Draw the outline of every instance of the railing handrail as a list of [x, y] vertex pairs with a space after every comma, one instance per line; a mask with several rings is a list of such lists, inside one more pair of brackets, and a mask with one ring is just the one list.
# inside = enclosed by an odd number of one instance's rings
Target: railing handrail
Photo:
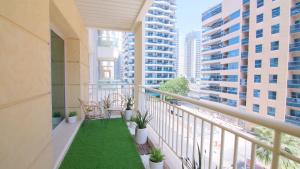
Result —
[[[204, 101], [198, 100], [193, 99], [188, 97], [170, 93], [159, 90], [141, 85], [140, 87], [147, 90], [164, 95], [167, 95], [180, 100], [191, 103], [195, 105], [209, 109], [229, 116], [234, 117], [263, 126], [267, 127], [268, 128], [274, 129], [283, 133], [284, 133], [298, 137], [300, 137], [300, 127], [283, 122], [279, 120], [269, 118], [253, 113], [248, 113], [241, 111], [243, 110], [238, 110], [234, 108], [221, 106], [222, 105], [217, 105], [214, 103], [209, 103]], [[192, 114], [198, 118], [202, 118], [202, 117], [196, 114]]]

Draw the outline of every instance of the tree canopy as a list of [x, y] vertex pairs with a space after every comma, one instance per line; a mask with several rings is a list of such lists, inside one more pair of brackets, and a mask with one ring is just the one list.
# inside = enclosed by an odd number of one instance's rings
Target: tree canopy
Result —
[[179, 77], [175, 78], [166, 82], [161, 84], [159, 88], [160, 90], [171, 93], [181, 95], [185, 95], [187, 94], [189, 90], [188, 81], [186, 78], [182, 77]]
[[[299, 156], [300, 154], [299, 152], [300, 142], [297, 138], [286, 134], [282, 134], [281, 143], [282, 148], [287, 152], [293, 155]], [[273, 131], [270, 129], [263, 127], [254, 127], [252, 130], [257, 139], [264, 142], [268, 144], [273, 144]], [[270, 165], [272, 158], [272, 152], [269, 150], [261, 146], [257, 146], [256, 153], [257, 158], [266, 165]], [[296, 162], [289, 160], [285, 158], [280, 158], [279, 164], [281, 169], [298, 169], [300, 166]]]

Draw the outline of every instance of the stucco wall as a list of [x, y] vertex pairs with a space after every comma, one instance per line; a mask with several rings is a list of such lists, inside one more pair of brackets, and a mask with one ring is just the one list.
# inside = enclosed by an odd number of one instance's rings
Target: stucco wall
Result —
[[67, 104], [68, 110], [73, 109], [79, 111], [79, 103], [75, 101], [80, 97], [87, 100], [88, 90], [88, 61], [87, 38], [87, 32], [82, 22], [73, 0], [10, 0], [0, 2], [0, 75], [1, 79], [0, 86], [0, 148], [0, 168], [11, 169], [38, 168], [49, 169], [53, 167], [51, 147], [51, 134], [52, 130], [51, 121], [51, 107], [50, 44], [50, 25], [53, 25], [59, 29], [65, 34], [67, 50], [67, 72], [69, 72], [67, 82]]

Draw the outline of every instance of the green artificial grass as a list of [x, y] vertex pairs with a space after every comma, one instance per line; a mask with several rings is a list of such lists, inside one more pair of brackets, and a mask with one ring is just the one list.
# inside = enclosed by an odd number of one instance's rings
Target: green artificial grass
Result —
[[84, 122], [80, 128], [71, 145], [69, 150], [66, 155], [59, 169], [144, 169], [144, 167], [137, 149], [133, 139], [128, 130], [125, 122], [121, 119], [112, 119], [107, 121], [98, 120], [88, 121]]

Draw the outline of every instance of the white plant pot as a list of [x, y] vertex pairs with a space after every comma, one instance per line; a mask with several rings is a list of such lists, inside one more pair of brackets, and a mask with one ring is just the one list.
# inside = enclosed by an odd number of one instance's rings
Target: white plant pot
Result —
[[163, 169], [163, 161], [157, 163], [153, 162], [150, 160], [149, 159], [149, 163], [150, 169]]
[[61, 117], [52, 117], [52, 124], [55, 126], [59, 124], [61, 120]]
[[141, 144], [145, 144], [147, 141], [148, 134], [147, 132], [147, 128], [142, 129], [136, 128], [135, 138], [136, 142], [136, 143]]
[[68, 122], [72, 124], [77, 122], [77, 116], [72, 116], [74, 117], [68, 117]]
[[128, 121], [131, 119], [132, 115], [132, 110], [125, 110], [125, 120]]

